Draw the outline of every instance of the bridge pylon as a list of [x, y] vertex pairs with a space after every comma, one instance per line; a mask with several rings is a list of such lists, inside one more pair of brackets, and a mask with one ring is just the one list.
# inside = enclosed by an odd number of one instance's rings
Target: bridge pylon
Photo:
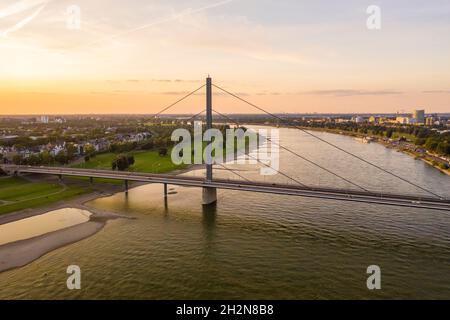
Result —
[[[212, 128], [212, 80], [210, 76], [206, 77], [206, 128], [207, 130]], [[208, 187], [203, 187], [202, 199], [203, 205], [207, 205], [212, 204], [217, 202], [217, 192], [216, 188]], [[206, 170], [206, 180], [210, 183], [213, 179], [213, 167], [211, 159], [207, 159]], [[211, 155], [207, 155], [207, 157], [211, 157]]]

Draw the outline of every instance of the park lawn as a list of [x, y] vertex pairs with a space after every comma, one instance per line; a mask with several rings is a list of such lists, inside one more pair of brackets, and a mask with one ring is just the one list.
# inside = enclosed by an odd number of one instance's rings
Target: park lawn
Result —
[[135, 162], [130, 168], [130, 171], [140, 172], [157, 173], [166, 173], [178, 169], [182, 169], [187, 166], [183, 164], [179, 165], [175, 165], [172, 161], [170, 153], [170, 149], [168, 153], [165, 157], [160, 156], [157, 151], [140, 152], [134, 154]]
[[28, 208], [34, 208], [47, 205], [62, 200], [66, 200], [85, 193], [89, 191], [80, 187], [67, 187], [67, 189], [60, 185], [52, 183], [38, 183], [30, 182], [20, 178], [4, 178], [0, 180], [0, 215]]
[[115, 158], [117, 154], [111, 153], [102, 153], [104, 154], [99, 154], [94, 157], [91, 157], [89, 161], [88, 162], [84, 162], [74, 165], [70, 166], [73, 168], [92, 169], [106, 169], [111, 170], [112, 162]]
[[[166, 156], [160, 156], [158, 151], [140, 151], [127, 153], [134, 156], [135, 160], [134, 165], [130, 166], [129, 171], [152, 173], [164, 173], [179, 169], [185, 168], [187, 165], [176, 165], [171, 161], [170, 150]], [[117, 154], [113, 153], [104, 153], [96, 156], [89, 161], [71, 166], [74, 168], [93, 169], [100, 169], [111, 170], [112, 161], [116, 158]]]
[[23, 179], [15, 178], [8, 178], [4, 177], [6, 178], [0, 178], [0, 196], [1, 194], [1, 189], [5, 187], [10, 187], [24, 185], [24, 181], [25, 182]]
[[0, 199], [6, 201], [18, 201], [45, 196], [49, 194], [58, 192], [62, 190], [62, 187], [56, 184], [38, 183], [23, 183], [15, 186], [7, 187], [0, 189]]

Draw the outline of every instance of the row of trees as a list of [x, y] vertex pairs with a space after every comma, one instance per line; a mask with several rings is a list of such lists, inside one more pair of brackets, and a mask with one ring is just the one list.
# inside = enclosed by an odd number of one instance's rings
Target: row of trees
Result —
[[417, 145], [423, 146], [426, 150], [440, 154], [446, 155], [450, 155], [450, 144], [447, 140], [442, 140], [435, 136], [431, 136], [426, 139], [424, 138], [417, 138], [415, 142], [416, 146]]
[[63, 150], [59, 152], [54, 156], [49, 153], [50, 152], [45, 151], [38, 154], [32, 154], [26, 157], [20, 154], [14, 155], [12, 159], [12, 162], [17, 165], [30, 165], [34, 166], [47, 165], [52, 165], [57, 164], [64, 165], [69, 163], [72, 158], [68, 156], [67, 152]]
[[345, 131], [365, 134], [369, 134], [391, 138], [395, 135], [401, 138], [404, 135], [411, 138], [412, 142], [419, 146], [421, 146], [429, 151], [448, 156], [450, 155], [450, 133], [440, 133], [427, 127], [422, 127], [410, 125], [404, 126], [387, 126], [371, 124], [341, 123], [333, 123], [329, 122], [325, 123], [303, 121], [299, 123], [301, 126]]
[[130, 142], [112, 143], [109, 148], [109, 151], [113, 153], [127, 153], [134, 150], [150, 150], [162, 148], [169, 148], [174, 144], [171, 140], [170, 135], [166, 137], [153, 137], [144, 141], [140, 142]]

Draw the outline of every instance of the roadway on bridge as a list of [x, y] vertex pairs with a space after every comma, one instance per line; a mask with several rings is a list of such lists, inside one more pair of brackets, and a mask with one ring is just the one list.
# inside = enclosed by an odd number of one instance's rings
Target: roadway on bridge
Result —
[[307, 187], [281, 184], [270, 184], [258, 182], [217, 179], [210, 181], [197, 177], [180, 176], [164, 174], [157, 174], [103, 170], [82, 169], [55, 167], [39, 167], [7, 165], [1, 165], [3, 170], [12, 174], [22, 174], [26, 173], [55, 175], [60, 176], [72, 176], [114, 179], [128, 181], [168, 184], [181, 186], [196, 187], [206, 187], [241, 191], [266, 193], [284, 195], [316, 198], [333, 200], [348, 201], [408, 207], [432, 209], [450, 211], [450, 200], [421, 196], [416, 196], [397, 194], [386, 194], [328, 188]]

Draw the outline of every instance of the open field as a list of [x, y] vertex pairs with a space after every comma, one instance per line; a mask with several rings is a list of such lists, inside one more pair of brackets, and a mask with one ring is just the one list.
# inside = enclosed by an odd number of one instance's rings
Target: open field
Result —
[[[66, 200], [91, 191], [88, 184], [81, 183], [81, 186], [75, 186], [71, 184], [67, 186], [52, 182], [31, 182], [21, 178], [11, 178], [0, 178], [0, 215], [29, 208], [36, 208], [52, 204], [61, 200]], [[164, 173], [179, 169], [184, 169], [187, 165], [174, 165], [171, 160], [170, 154], [163, 157], [156, 151], [140, 151], [138, 152], [129, 152], [135, 157], [135, 164], [128, 169], [132, 171], [153, 173]], [[90, 161], [74, 165], [71, 167], [90, 169], [111, 169], [111, 164], [117, 155], [113, 153], [104, 153], [90, 159]], [[122, 184], [123, 180], [103, 179], [95, 179], [93, 183], [106, 183], [116, 185]], [[74, 181], [87, 182], [90, 178], [80, 177], [64, 177], [69, 181]], [[89, 187], [82, 187], [83, 184]]]
[[[135, 159], [134, 165], [130, 166], [129, 171], [153, 173], [165, 173], [179, 169], [184, 169], [187, 165], [177, 165], [173, 164], [170, 155], [170, 150], [167, 156], [161, 157], [157, 151], [142, 151], [138, 152], [130, 152], [129, 154], [133, 155]], [[89, 161], [71, 166], [75, 168], [94, 169], [104, 169], [111, 170], [112, 161], [116, 158], [117, 154], [111, 153], [104, 153], [96, 156]]]
[[2, 178], [0, 181], [0, 215], [29, 208], [33, 208], [50, 204], [62, 200], [64, 200], [89, 192], [89, 189], [79, 187], [71, 186], [70, 187], [48, 182], [30, 182], [21, 178]]

